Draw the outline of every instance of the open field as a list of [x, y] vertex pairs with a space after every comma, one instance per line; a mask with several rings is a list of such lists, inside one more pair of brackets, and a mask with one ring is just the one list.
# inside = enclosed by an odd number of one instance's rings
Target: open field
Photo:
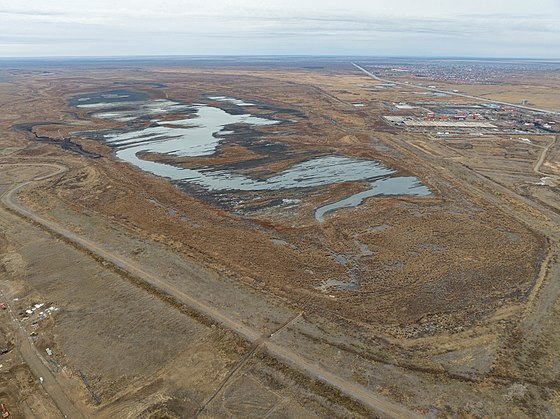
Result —
[[377, 74], [386, 77], [398, 82], [405, 82], [427, 86], [434, 85], [439, 89], [449, 91], [457, 91], [465, 94], [489, 99], [517, 104], [526, 101], [526, 105], [558, 112], [560, 108], [560, 99], [557, 94], [552, 93], [560, 89], [560, 75], [558, 71], [560, 64], [559, 60], [526, 60], [455, 60], [451, 59], [410, 61], [390, 64], [365, 59], [363, 63], [370, 63], [383, 70]]
[[[56, 417], [58, 410], [88, 417], [398, 417], [543, 417], [557, 415], [560, 408], [557, 324], [559, 312], [560, 141], [554, 133], [462, 133], [408, 132], [384, 120], [396, 103], [420, 101], [414, 88], [386, 88], [345, 61], [321, 62], [316, 65], [201, 65], [158, 62], [112, 66], [88, 64], [39, 68], [0, 67], [0, 192], [3, 196], [0, 229], [0, 297], [10, 310], [0, 311], [0, 347], [9, 349], [0, 356], [0, 382], [9, 383], [0, 398], [20, 416]], [[224, 117], [232, 120], [210, 133], [213, 150], [164, 148], [169, 135], [187, 135]], [[429, 194], [379, 193], [316, 217], [318, 209], [383, 187], [385, 181], [412, 179]], [[558, 110], [553, 93], [530, 103]], [[296, 170], [310, 162], [319, 166], [316, 177]], [[373, 161], [378, 177], [355, 175]], [[533, 83], [555, 83], [546, 72]], [[165, 170], [171, 180], [149, 171]], [[516, 100], [510, 93], [492, 99]], [[339, 179], [325, 182], [326, 173]], [[490, 90], [469, 93], [494, 95]]]

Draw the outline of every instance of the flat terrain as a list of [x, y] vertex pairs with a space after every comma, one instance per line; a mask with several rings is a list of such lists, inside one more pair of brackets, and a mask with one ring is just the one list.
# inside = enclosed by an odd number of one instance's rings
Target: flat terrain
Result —
[[[0, 301], [8, 307], [0, 315], [0, 399], [16, 417], [58, 417], [59, 411], [72, 417], [451, 417], [552, 417], [560, 412], [557, 323], [559, 313], [560, 140], [552, 131], [519, 134], [454, 132], [443, 137], [435, 132], [410, 132], [387, 122], [383, 116], [394, 114], [393, 103], [419, 101], [415, 88], [374, 88], [382, 84], [356, 69], [349, 60], [273, 66], [149, 62], [108, 67], [100, 64], [54, 65], [48, 68], [0, 66], [0, 214]], [[235, 123], [213, 153], [197, 156], [153, 152], [139, 154], [141, 160], [209, 173], [226, 173], [266, 182], [304, 162], [331, 156], [378, 162], [398, 176], [416, 178], [432, 192], [429, 196], [390, 195], [367, 198], [359, 205], [326, 213], [322, 222], [315, 217], [316, 209], [370, 188], [370, 180], [340, 181], [313, 187], [250, 191], [212, 191], [191, 183], [155, 176], [119, 159], [119, 149], [103, 138], [155, 126], [154, 117], [122, 120], [97, 115], [98, 110], [84, 105], [96, 94], [127, 89], [147, 103], [212, 106], [234, 115], [250, 114], [283, 122], [275, 125], [250, 127]], [[472, 88], [469, 94], [518, 103], [525, 99], [523, 76], [506, 73], [507, 93]], [[558, 111], [553, 91], [529, 98], [532, 104]], [[533, 85], [554, 85], [556, 79], [545, 71], [531, 73]], [[160, 124], [194, 116], [174, 110], [160, 116]], [[129, 112], [125, 102], [111, 112]], [[241, 106], [220, 97], [246, 101]]]

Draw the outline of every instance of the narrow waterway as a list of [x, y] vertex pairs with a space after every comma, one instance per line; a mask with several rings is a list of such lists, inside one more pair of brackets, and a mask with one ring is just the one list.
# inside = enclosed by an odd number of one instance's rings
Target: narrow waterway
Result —
[[390, 177], [377, 180], [371, 183], [371, 188], [365, 191], [360, 192], [343, 199], [321, 207], [315, 211], [315, 219], [320, 222], [324, 222], [324, 217], [327, 213], [335, 211], [341, 208], [348, 208], [355, 207], [363, 203], [364, 200], [371, 197], [380, 196], [409, 195], [408, 196], [430, 196], [432, 192], [415, 177]]
[[210, 166], [196, 169], [170, 163], [174, 160], [158, 161], [157, 155], [177, 157], [198, 157], [215, 155], [220, 145], [227, 142], [229, 136], [242, 126], [257, 127], [279, 125], [282, 121], [269, 117], [257, 116], [246, 112], [246, 107], [259, 106], [239, 99], [222, 96], [210, 96], [210, 100], [237, 106], [240, 112], [231, 113], [219, 107], [204, 103], [189, 105], [167, 99], [147, 99], [143, 96], [122, 90], [103, 93], [82, 95], [71, 100], [75, 106], [92, 111], [91, 116], [130, 124], [130, 128], [110, 132], [103, 135], [103, 141], [114, 148], [116, 157], [150, 173], [175, 181], [193, 184], [210, 191], [270, 191], [321, 187], [343, 182], [371, 182], [372, 188], [317, 209], [315, 216], [318, 221], [323, 221], [324, 215], [335, 210], [359, 205], [368, 197], [384, 195], [429, 195], [430, 191], [414, 177], [392, 177], [396, 171], [374, 160], [360, 159], [338, 155], [318, 156], [296, 164], [271, 176], [258, 178]]

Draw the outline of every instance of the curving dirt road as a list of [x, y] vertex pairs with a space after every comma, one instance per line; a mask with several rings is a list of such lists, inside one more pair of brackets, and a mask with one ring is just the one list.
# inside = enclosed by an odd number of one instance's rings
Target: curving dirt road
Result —
[[551, 143], [544, 147], [542, 152], [540, 156], [533, 169], [536, 174], [543, 176], [551, 176], [545, 173], [544, 173], [540, 170], [546, 159], [549, 151], [552, 147], [554, 147], [558, 140], [558, 136], [555, 136]]
[[[44, 219], [21, 205], [16, 198], [17, 193], [32, 182], [46, 179], [57, 175], [67, 170], [63, 165], [47, 163], [37, 164], [14, 163], [13, 166], [49, 166], [57, 168], [55, 172], [20, 184], [5, 193], [1, 199], [2, 204], [25, 218], [37, 223], [47, 230], [100, 259], [109, 263], [141, 281], [171, 296], [193, 310], [231, 330], [252, 343], [266, 348], [268, 354], [313, 378], [321, 381], [371, 409], [375, 413], [383, 417], [400, 418], [416, 418], [420, 416], [404, 407], [395, 403], [384, 397], [374, 393], [359, 384], [340, 377], [288, 348], [270, 340], [273, 334], [276, 338], [288, 326], [285, 325], [271, 334], [263, 336], [259, 332], [248, 326], [232, 319], [225, 313], [199, 301], [168, 283], [164, 278], [150, 274], [139, 267], [133, 262], [123, 257], [115, 255], [104, 249], [102, 245], [91, 241], [67, 230], [54, 222]], [[299, 318], [301, 314], [287, 323], [291, 324]], [[60, 396], [49, 392], [54, 399]]]

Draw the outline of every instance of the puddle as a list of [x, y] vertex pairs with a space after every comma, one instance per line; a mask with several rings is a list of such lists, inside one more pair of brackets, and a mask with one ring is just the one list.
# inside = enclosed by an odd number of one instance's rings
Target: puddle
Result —
[[231, 103], [238, 106], [256, 106], [256, 104], [252, 103], [245, 102], [242, 100], [234, 98], [222, 96], [208, 96], [208, 99], [213, 100], [220, 102], [222, 102]]
[[360, 284], [352, 281], [343, 281], [335, 279], [329, 279], [324, 281], [316, 288], [322, 291], [322, 292], [326, 292], [334, 288], [334, 289], [352, 291], [359, 291], [361, 287]]
[[280, 239], [271, 239], [272, 242], [277, 245], [281, 246], [285, 246], [297, 251], [299, 251], [298, 247], [284, 240]]
[[359, 253], [358, 256], [361, 257], [369, 257], [374, 255], [374, 252], [370, 250], [369, 246], [366, 244], [358, 240], [354, 240], [354, 242], [359, 249]]
[[546, 177], [541, 177], [540, 180], [536, 185], [545, 186], [554, 186], [554, 182], [553, 182], [551, 177], [550, 177], [544, 176]]
[[381, 232], [385, 231], [391, 227], [387, 224], [381, 224], [383, 225], [378, 225], [367, 229], [367, 232], [372, 232], [374, 233]]
[[397, 262], [392, 262], [384, 264], [384, 268], [388, 270], [402, 270], [403, 268], [403, 263], [400, 261], [395, 261]]
[[192, 227], [196, 228], [200, 227], [200, 225], [191, 221], [188, 217], [182, 215], [180, 216], [178, 211], [175, 209], [166, 207], [154, 198], [152, 198], [148, 199], [148, 201], [157, 207], [166, 210], [168, 215], [172, 217], [179, 217], [179, 220], [188, 224]]
[[391, 177], [377, 180], [371, 183], [371, 188], [365, 191], [355, 194], [336, 202], [318, 208], [315, 212], [315, 219], [320, 222], [324, 222], [324, 217], [327, 213], [332, 212], [341, 208], [350, 208], [358, 206], [366, 199], [370, 197], [381, 196], [407, 195], [410, 196], [427, 196], [431, 195], [431, 191], [415, 177]]
[[442, 245], [433, 243], [424, 243], [420, 245], [417, 247], [421, 250], [427, 250], [434, 253], [443, 253], [446, 251], [446, 247]]
[[143, 118], [153, 117], [168, 114], [183, 113], [191, 110], [190, 106], [185, 105], [172, 101], [164, 99], [158, 99], [140, 102], [129, 101], [119, 102], [100, 102], [94, 103], [78, 104], [77, 107], [88, 110], [99, 110], [91, 115], [95, 118], [108, 119], [120, 122], [131, 122]]
[[502, 227], [498, 227], [497, 230], [506, 236], [508, 239], [509, 240], [513, 242], [518, 242], [521, 238], [521, 236], [517, 233], [509, 231]]
[[72, 97], [69, 102], [71, 106], [86, 107], [89, 105], [96, 105], [100, 103], [121, 104], [124, 102], [132, 102], [145, 100], [148, 96], [146, 94], [125, 89], [116, 89], [111, 91], [86, 93]]
[[340, 265], [345, 266], [348, 264], [348, 260], [345, 255], [335, 253], [334, 255], [335, 259]]
[[357, 272], [360, 266], [353, 260], [352, 260], [347, 256], [333, 251], [330, 249], [332, 255], [335, 259], [337, 263], [345, 268], [349, 279], [345, 281], [339, 279], [333, 278], [324, 281], [319, 285], [314, 287], [322, 292], [326, 292], [332, 289], [351, 291], [359, 291], [361, 288], [361, 284], [359, 276]]

